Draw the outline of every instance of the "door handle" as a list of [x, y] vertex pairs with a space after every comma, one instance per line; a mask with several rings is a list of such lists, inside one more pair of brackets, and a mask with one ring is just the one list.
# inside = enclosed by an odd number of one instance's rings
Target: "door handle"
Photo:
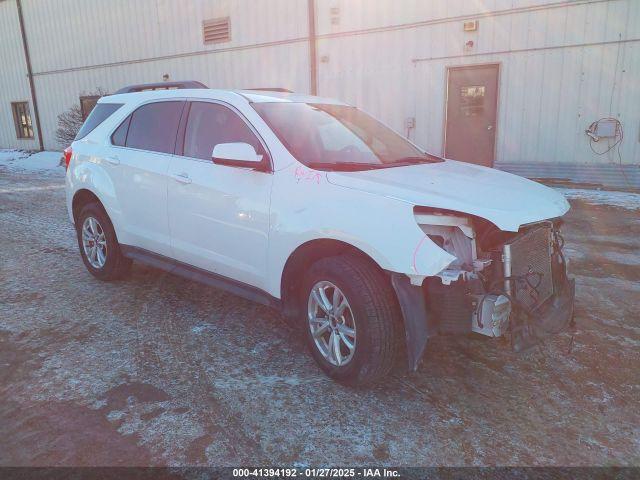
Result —
[[493, 129], [493, 125], [488, 125], [487, 128], [488, 131], [491, 131]]
[[120, 163], [120, 161], [118, 157], [114, 155], [115, 156], [109, 156], [105, 157], [105, 160], [109, 163], [113, 165], [119, 165]]
[[173, 174], [172, 177], [177, 181], [184, 184], [188, 184], [192, 183], [192, 181], [188, 174], [185, 172], [180, 172], [182, 173]]

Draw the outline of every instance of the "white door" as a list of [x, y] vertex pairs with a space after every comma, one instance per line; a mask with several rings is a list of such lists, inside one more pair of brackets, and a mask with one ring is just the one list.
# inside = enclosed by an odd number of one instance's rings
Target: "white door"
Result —
[[169, 166], [175, 146], [177, 132], [184, 101], [163, 101], [143, 105], [133, 112], [116, 130], [112, 136], [112, 142], [115, 146], [106, 160], [113, 164], [118, 177], [114, 184], [121, 209], [122, 231], [120, 242], [166, 256], [171, 256], [171, 248], [168, 221], [167, 202], [167, 177]]
[[243, 142], [251, 144], [258, 154], [263, 155], [264, 165], [270, 165], [266, 149], [248, 123], [234, 110], [220, 103], [195, 101], [187, 103], [188, 119], [184, 125], [184, 145], [178, 147], [178, 154], [172, 160], [169, 168], [168, 207], [172, 247], [175, 258], [190, 265], [263, 289], [265, 285], [269, 226], [270, 194], [273, 175], [268, 171], [259, 171], [249, 168], [214, 164], [211, 158], [212, 149], [219, 143]]

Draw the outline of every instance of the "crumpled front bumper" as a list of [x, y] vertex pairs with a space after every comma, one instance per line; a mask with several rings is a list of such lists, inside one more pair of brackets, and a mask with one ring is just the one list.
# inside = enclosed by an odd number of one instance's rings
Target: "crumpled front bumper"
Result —
[[[510, 333], [513, 348], [517, 353], [540, 343], [547, 336], [561, 332], [570, 326], [573, 321], [575, 290], [575, 281], [564, 275], [564, 282], [556, 287], [556, 293], [529, 316], [512, 314], [510, 319], [511, 325]], [[391, 273], [392, 284], [398, 298], [404, 320], [406, 347], [407, 357], [410, 371], [416, 371], [424, 352], [428, 338], [438, 335], [438, 328], [437, 323], [427, 308], [422, 288], [412, 285], [406, 275]]]

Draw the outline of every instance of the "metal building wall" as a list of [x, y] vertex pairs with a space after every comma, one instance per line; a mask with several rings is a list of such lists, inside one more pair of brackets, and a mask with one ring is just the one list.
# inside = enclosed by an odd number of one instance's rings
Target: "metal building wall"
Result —
[[[499, 63], [501, 70], [498, 108], [496, 166], [534, 176], [543, 171], [552, 176], [593, 179], [608, 175], [619, 177], [617, 149], [602, 157], [592, 154], [584, 131], [591, 122], [610, 114], [621, 120], [626, 135], [619, 154], [630, 175], [638, 178], [640, 121], [640, 3], [636, 0], [461, 0], [433, 1], [411, 0], [316, 0], [319, 95], [341, 98], [367, 110], [406, 134], [406, 119], [415, 117], [415, 128], [407, 133], [415, 142], [436, 153], [442, 153], [447, 66]], [[281, 86], [302, 92], [310, 91], [307, 1], [301, 0], [109, 0], [22, 0], [34, 71], [46, 148], [57, 148], [54, 137], [56, 115], [78, 102], [78, 97], [99, 87], [111, 92], [125, 84], [160, 80], [166, 72], [174, 79], [195, 78], [215, 87]], [[231, 17], [231, 42], [215, 45], [203, 45], [201, 25], [204, 18]], [[10, 95], [29, 96], [23, 69], [12, 74]], [[16, 23], [3, 14], [2, 38], [20, 47]], [[14, 129], [1, 128], [0, 144], [13, 146]], [[462, 23], [471, 19], [479, 19], [479, 31], [465, 34]], [[14, 8], [14, 0], [0, 2], [1, 14]], [[4, 95], [0, 121], [6, 122]], [[474, 47], [465, 51], [465, 41], [474, 40]]]
[[[55, 140], [55, 127], [58, 114], [79, 102], [79, 96], [101, 88], [110, 93], [127, 84], [161, 81], [166, 72], [172, 80], [197, 79], [214, 88], [242, 88], [280, 86], [299, 91], [307, 91], [309, 87], [309, 72], [307, 30], [308, 26], [306, 3], [296, 0], [195, 0], [185, 1], [163, 0], [112, 0], [108, 2], [93, 0], [23, 0], [26, 32], [28, 36], [46, 149], [59, 148]], [[232, 41], [220, 44], [204, 45], [202, 35], [202, 20], [230, 16]]]
[[[406, 1], [401, 3], [384, 0], [351, 1], [318, 0], [320, 76], [319, 88], [323, 95], [336, 96], [353, 103], [386, 120], [399, 131], [405, 131], [405, 120], [411, 117], [416, 119], [415, 131], [410, 132], [412, 139], [429, 150], [442, 154], [447, 66], [499, 63], [501, 70], [499, 90], [496, 165], [512, 170], [519, 165], [546, 168], [545, 164], [597, 165], [620, 162], [616, 149], [601, 157], [592, 153], [584, 131], [595, 119], [610, 116], [619, 118], [626, 132], [620, 153], [623, 164], [640, 164], [640, 114], [640, 1], [629, 0], [553, 2], [549, 1], [499, 1], [471, 2], [460, 0], [441, 2]], [[478, 32], [464, 33], [463, 22], [468, 19], [480, 19]], [[468, 51], [463, 48], [466, 40], [474, 40], [474, 47]]]
[[11, 102], [28, 101], [33, 120], [33, 108], [26, 74], [27, 70], [22, 43], [15, 0], [0, 1], [0, 135], [0, 147], [7, 147], [25, 149], [38, 149], [37, 134], [34, 120], [33, 123], [34, 139], [17, 139], [12, 110]]

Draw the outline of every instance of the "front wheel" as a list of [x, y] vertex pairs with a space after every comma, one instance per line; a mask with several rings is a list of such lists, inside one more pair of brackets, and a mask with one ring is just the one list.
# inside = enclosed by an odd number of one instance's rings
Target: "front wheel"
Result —
[[340, 256], [321, 259], [311, 267], [303, 282], [301, 301], [305, 308], [305, 329], [308, 346], [316, 362], [329, 377], [346, 384], [359, 385], [374, 383], [386, 375], [392, 367], [396, 349], [396, 336], [400, 329], [400, 314], [396, 299], [389, 282], [382, 272], [365, 259], [354, 255], [349, 254]]

